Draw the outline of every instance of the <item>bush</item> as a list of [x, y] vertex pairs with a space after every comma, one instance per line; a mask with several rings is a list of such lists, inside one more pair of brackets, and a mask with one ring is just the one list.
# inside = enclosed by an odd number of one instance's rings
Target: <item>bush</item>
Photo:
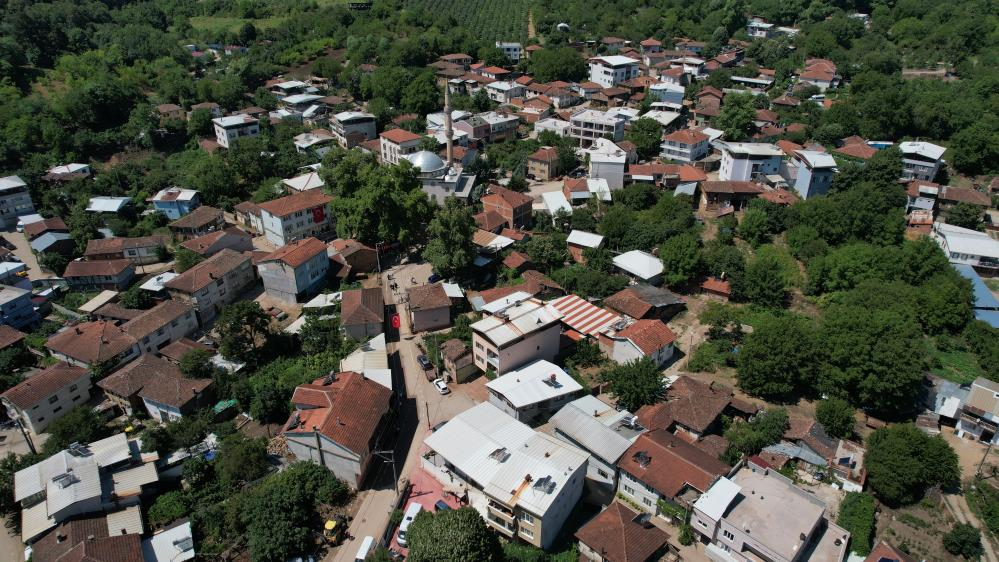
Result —
[[978, 529], [969, 524], [963, 523], [958, 523], [943, 538], [943, 544], [945, 549], [951, 554], [958, 555], [970, 560], [977, 560], [985, 553], [981, 541], [981, 535]]
[[728, 348], [726, 342], [705, 341], [695, 348], [691, 357], [687, 363], [687, 370], [694, 372], [715, 372], [718, 368], [726, 365], [732, 357], [730, 353], [725, 351], [723, 347]]
[[148, 522], [154, 526], [159, 526], [164, 525], [181, 518], [189, 513], [188, 505], [185, 497], [183, 493], [179, 491], [171, 491], [157, 496], [154, 502], [150, 507], [148, 513]]
[[840, 511], [836, 523], [851, 533], [850, 550], [861, 556], [866, 556], [871, 552], [875, 531], [875, 514], [876, 510], [874, 497], [869, 494], [856, 492], [849, 492], [840, 506]]

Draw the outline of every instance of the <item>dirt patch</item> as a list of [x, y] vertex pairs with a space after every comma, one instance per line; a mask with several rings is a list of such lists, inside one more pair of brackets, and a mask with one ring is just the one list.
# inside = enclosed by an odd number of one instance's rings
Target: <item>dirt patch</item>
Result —
[[927, 560], [951, 560], [955, 558], [944, 550], [942, 544], [942, 535], [949, 531], [954, 522], [952, 515], [945, 505], [939, 493], [933, 493], [915, 505], [897, 509], [892, 509], [882, 505], [878, 508], [876, 536], [884, 538], [888, 542], [901, 548], [903, 544], [915, 558]]

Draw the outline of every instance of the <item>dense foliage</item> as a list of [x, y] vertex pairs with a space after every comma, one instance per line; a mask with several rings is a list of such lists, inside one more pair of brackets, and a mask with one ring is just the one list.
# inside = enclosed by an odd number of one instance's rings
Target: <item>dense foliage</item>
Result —
[[919, 500], [928, 488], [938, 485], [947, 485], [956, 481], [960, 475], [957, 455], [940, 436], [930, 437], [911, 424], [900, 424], [877, 430], [867, 439], [867, 453], [865, 457], [865, 467], [868, 472], [868, 482], [873, 493], [882, 501], [893, 506], [909, 504]]
[[408, 559], [418, 562], [431, 562], [451, 560], [475, 560], [489, 562], [503, 560], [502, 551], [496, 534], [489, 529], [479, 513], [472, 507], [464, 507], [456, 510], [444, 510], [432, 513], [425, 510], [420, 512], [410, 525], [407, 535], [407, 541], [410, 549]]
[[860, 492], [848, 492], [840, 505], [839, 513], [836, 521], [838, 525], [850, 532], [850, 550], [854, 553], [861, 556], [867, 556], [871, 551], [875, 534], [876, 512], [875, 498], [869, 494]]

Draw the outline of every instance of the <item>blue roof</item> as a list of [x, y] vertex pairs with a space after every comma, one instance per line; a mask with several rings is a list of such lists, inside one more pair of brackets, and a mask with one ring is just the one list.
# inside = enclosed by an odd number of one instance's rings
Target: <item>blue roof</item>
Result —
[[975, 310], [974, 313], [976, 319], [984, 322], [995, 328], [999, 329], [999, 311]]
[[970, 265], [962, 264], [952, 264], [955, 269], [964, 277], [968, 279], [972, 282], [973, 290], [973, 307], [978, 309], [993, 310], [991, 311], [999, 310], [999, 302], [978, 274]]

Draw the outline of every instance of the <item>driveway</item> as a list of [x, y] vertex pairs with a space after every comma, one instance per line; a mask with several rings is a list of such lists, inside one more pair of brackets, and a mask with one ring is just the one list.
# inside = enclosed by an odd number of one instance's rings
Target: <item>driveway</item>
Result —
[[31, 280], [49, 278], [53, 277], [53, 274], [42, 271], [35, 256], [31, 250], [30, 246], [26, 237], [21, 233], [14, 230], [2, 233], [3, 237], [15, 246], [13, 252], [28, 268], [28, 278]]

